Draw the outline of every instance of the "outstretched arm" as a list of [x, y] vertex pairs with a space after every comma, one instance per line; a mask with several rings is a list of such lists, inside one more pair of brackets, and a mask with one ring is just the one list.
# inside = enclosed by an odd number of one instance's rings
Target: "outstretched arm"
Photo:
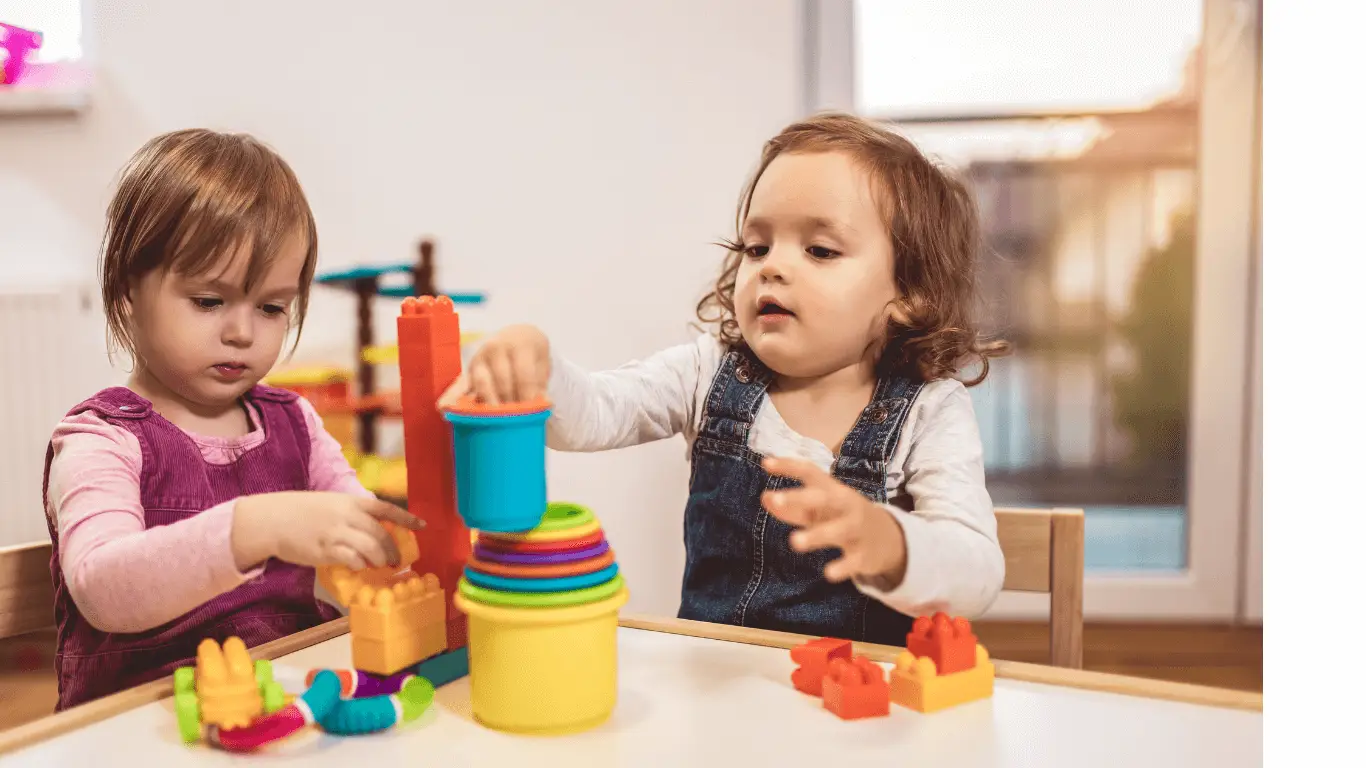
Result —
[[672, 437], [688, 429], [693, 421], [698, 388], [705, 385], [706, 371], [715, 367], [716, 342], [705, 336], [693, 342], [670, 347], [643, 359], [609, 370], [589, 372], [561, 356], [552, 354], [550, 379], [547, 394], [555, 408], [547, 426], [547, 445], [556, 450], [587, 452], [615, 449]]

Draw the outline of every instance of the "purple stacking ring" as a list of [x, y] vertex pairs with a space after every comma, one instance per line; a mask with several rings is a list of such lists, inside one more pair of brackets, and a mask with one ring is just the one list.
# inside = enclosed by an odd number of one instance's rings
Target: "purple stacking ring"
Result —
[[514, 564], [546, 564], [575, 562], [601, 555], [609, 551], [609, 543], [605, 540], [591, 546], [581, 549], [558, 552], [537, 553], [533, 552], [504, 552], [490, 549], [476, 543], [474, 547], [474, 555], [484, 561]]

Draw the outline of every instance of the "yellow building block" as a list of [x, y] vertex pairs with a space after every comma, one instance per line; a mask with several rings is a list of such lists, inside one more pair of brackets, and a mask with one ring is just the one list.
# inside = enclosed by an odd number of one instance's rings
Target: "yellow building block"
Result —
[[446, 650], [445, 594], [435, 573], [421, 577], [414, 576], [393, 586], [376, 590], [368, 586], [361, 587], [349, 607], [352, 638], [353, 665], [356, 669], [380, 675], [392, 674]]
[[205, 725], [217, 725], [224, 729], [246, 726], [263, 711], [264, 705], [255, 670], [255, 663], [251, 658], [243, 641], [237, 637], [229, 637], [221, 646], [213, 639], [207, 638], [198, 645], [195, 681], [202, 721]]
[[971, 669], [942, 676], [938, 674], [933, 660], [928, 657], [916, 657], [907, 650], [901, 653], [891, 674], [890, 697], [893, 702], [923, 713], [929, 713], [977, 700], [988, 698], [993, 694], [994, 668], [985, 649], [977, 644], [975, 665]]

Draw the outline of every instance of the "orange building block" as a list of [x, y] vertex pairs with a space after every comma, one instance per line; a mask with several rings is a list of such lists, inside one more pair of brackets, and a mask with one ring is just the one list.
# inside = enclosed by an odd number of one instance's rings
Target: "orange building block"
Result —
[[889, 715], [889, 687], [882, 668], [863, 656], [855, 656], [852, 661], [838, 657], [830, 662], [826, 676], [823, 681], [823, 702], [826, 709], [846, 720]]
[[[408, 509], [428, 524], [418, 535], [421, 554], [413, 569], [422, 574], [435, 574], [444, 592], [453, 595], [471, 551], [471, 534], [457, 513], [452, 440], [449, 426], [436, 407], [437, 399], [459, 376], [461, 369], [459, 317], [449, 296], [405, 298], [397, 322], [401, 404], [407, 469]], [[466, 620], [462, 612], [452, 606], [447, 617], [447, 646], [452, 651], [467, 646]]]
[[930, 713], [969, 702], [988, 698], [993, 694], [994, 668], [985, 649], [979, 645], [974, 650], [974, 664], [971, 669], [944, 675], [938, 674], [933, 659], [926, 656], [918, 657], [908, 651], [901, 653], [891, 674], [890, 698], [898, 704], [923, 713]]
[[380, 675], [392, 674], [446, 650], [446, 632], [445, 593], [434, 573], [421, 577], [414, 576], [391, 587], [377, 590], [362, 586], [350, 606], [350, 623], [352, 638], [353, 664], [356, 669]]
[[263, 712], [264, 704], [255, 670], [255, 663], [250, 656], [244, 642], [237, 636], [226, 638], [221, 647], [213, 638], [205, 638], [198, 646], [195, 676], [195, 685], [199, 701], [201, 721], [206, 725], [217, 725], [224, 729], [244, 727]]
[[792, 683], [797, 690], [813, 696], [823, 696], [823, 683], [829, 663], [834, 659], [841, 658], [847, 661], [852, 661], [852, 641], [836, 638], [821, 638], [793, 647], [790, 651], [790, 658], [799, 665], [791, 676]]
[[921, 616], [915, 619], [911, 632], [907, 635], [906, 649], [915, 656], [932, 658], [940, 674], [946, 675], [970, 669], [975, 664], [977, 640], [968, 621], [960, 617], [950, 617], [941, 611], [930, 617]]

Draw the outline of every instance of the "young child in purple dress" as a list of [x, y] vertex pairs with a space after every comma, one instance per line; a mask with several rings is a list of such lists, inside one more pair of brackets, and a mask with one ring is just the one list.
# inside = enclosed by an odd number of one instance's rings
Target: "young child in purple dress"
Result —
[[159, 136], [141, 148], [126, 168], [108, 212], [101, 262], [105, 310], [113, 341], [133, 357], [127, 386], [104, 389], [73, 408], [57, 426], [48, 450], [43, 492], [53, 549], [60, 710], [166, 675], [193, 661], [200, 641], [238, 636], [250, 647], [320, 624], [340, 614], [315, 585], [315, 567], [339, 562], [354, 568], [397, 562], [397, 553], [380, 520], [418, 529], [420, 520], [366, 492], [309, 402], [292, 393], [257, 384], [278, 360], [286, 335], [304, 321], [317, 253], [316, 224], [297, 178], [281, 157], [250, 136], [187, 129]]

